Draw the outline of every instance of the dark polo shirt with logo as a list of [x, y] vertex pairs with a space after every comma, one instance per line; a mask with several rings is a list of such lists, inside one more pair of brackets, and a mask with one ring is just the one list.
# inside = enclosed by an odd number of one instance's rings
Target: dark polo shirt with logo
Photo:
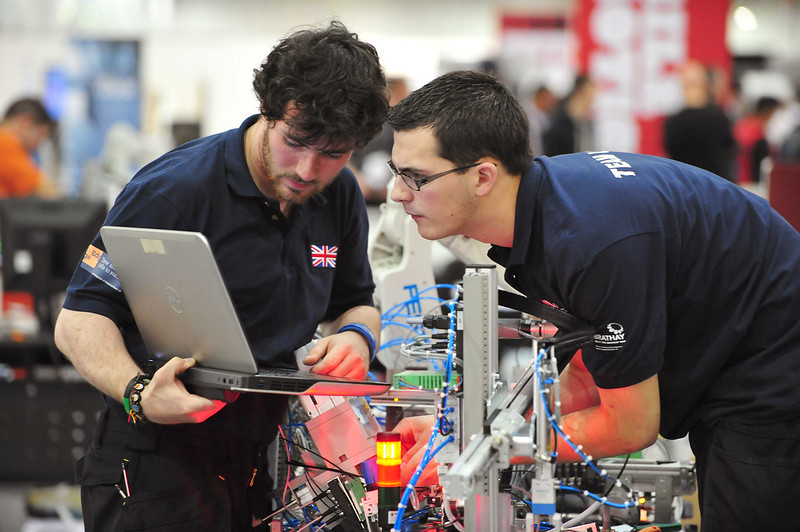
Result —
[[[372, 305], [374, 285], [367, 257], [368, 221], [364, 200], [353, 174], [346, 168], [322, 193], [293, 208], [288, 219], [281, 213], [277, 200], [266, 198], [256, 186], [246, 165], [243, 140], [245, 131], [258, 119], [257, 115], [245, 120], [239, 128], [200, 139], [179, 147], [147, 165], [134, 176], [117, 198], [106, 220], [105, 225], [149, 227], [203, 232], [209, 241], [242, 325], [256, 358], [265, 366], [296, 367], [293, 351], [311, 340], [320, 322], [334, 319], [349, 308], [360, 305]], [[65, 308], [105, 315], [120, 327], [127, 346], [133, 357], [142, 363], [148, 357], [124, 296], [80, 266], [76, 271], [67, 292]], [[99, 234], [92, 244], [105, 250]]]
[[768, 423], [800, 416], [796, 383], [800, 381], [800, 235], [762, 199], [711, 173], [667, 159], [631, 153], [593, 152], [538, 158], [522, 177], [517, 202], [513, 248], [493, 247], [489, 256], [507, 268], [506, 280], [529, 297], [548, 301], [597, 326], [594, 344], [583, 349], [584, 362], [600, 388], [615, 388], [633, 385], [658, 373], [661, 396], [661, 434], [670, 438], [682, 437], [695, 422], [708, 423], [721, 416], [749, 423]]

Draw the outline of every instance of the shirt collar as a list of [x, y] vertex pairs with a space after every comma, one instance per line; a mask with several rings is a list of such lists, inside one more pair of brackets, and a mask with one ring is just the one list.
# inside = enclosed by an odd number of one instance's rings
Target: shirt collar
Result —
[[528, 256], [536, 209], [535, 205], [544, 175], [543, 166], [536, 160], [521, 177], [515, 210], [514, 237], [511, 248], [496, 245], [492, 246], [489, 252], [489, 257], [507, 267], [525, 263]]
[[245, 155], [244, 136], [247, 129], [255, 123], [260, 117], [260, 115], [254, 115], [246, 118], [233, 136], [231, 140], [226, 146], [225, 155], [226, 178], [229, 185], [234, 192], [239, 195], [263, 198], [261, 191], [257, 188], [248, 168]]

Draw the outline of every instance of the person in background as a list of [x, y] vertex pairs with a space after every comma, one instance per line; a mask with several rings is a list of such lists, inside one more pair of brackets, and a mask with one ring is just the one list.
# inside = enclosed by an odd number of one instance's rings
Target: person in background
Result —
[[575, 80], [571, 91], [553, 110], [549, 126], [545, 131], [543, 137], [543, 153], [534, 153], [538, 155], [544, 154], [550, 156], [594, 149], [596, 145], [593, 116], [593, 106], [595, 94], [595, 84], [588, 75], [578, 75]]
[[778, 148], [777, 157], [781, 162], [795, 165], [800, 163], [800, 124], [795, 126], [795, 127], [783, 140], [781, 144]]
[[734, 124], [733, 132], [739, 148], [737, 159], [737, 183], [744, 186], [761, 183], [762, 163], [768, 156], [770, 151], [765, 133], [768, 122], [775, 113], [781, 106], [781, 102], [776, 98], [769, 96], [762, 96], [757, 100], [752, 112], [746, 114]]
[[[649, 447], [660, 434], [673, 440], [688, 434], [696, 459], [703, 532], [791, 529], [793, 516], [784, 511], [800, 498], [800, 402], [796, 385], [800, 380], [800, 235], [763, 199], [705, 170], [665, 158], [639, 154], [602, 151], [532, 158], [524, 112], [511, 93], [490, 75], [461, 71], [442, 75], [411, 94], [390, 110], [388, 121], [396, 133], [390, 166], [396, 176], [390, 197], [416, 222], [420, 236], [432, 240], [460, 234], [492, 245], [488, 257], [505, 267], [505, 281], [527, 297], [552, 303], [597, 328], [593, 338], [569, 364], [560, 377], [562, 429], [593, 458], [621, 455]], [[427, 441], [433, 418], [407, 417], [394, 428], [408, 447]], [[559, 461], [578, 461], [582, 459], [565, 440], [557, 441]], [[403, 477], [408, 480], [421, 455], [407, 456]]]
[[690, 61], [682, 68], [681, 77], [684, 107], [666, 118], [663, 129], [663, 147], [668, 157], [704, 169], [734, 182], [735, 158], [737, 146], [733, 133], [731, 123], [725, 111], [713, 98], [714, 90], [710, 73], [705, 66], [695, 61]]
[[800, 82], [794, 88], [793, 94], [789, 94], [782, 98], [782, 105], [774, 114], [769, 121], [765, 129], [765, 136], [771, 152], [775, 159], [785, 162], [800, 162], [800, 101], [798, 97], [800, 93]]
[[[203, 232], [208, 240], [259, 366], [297, 368], [294, 351], [312, 341], [319, 326], [323, 334], [304, 361], [316, 373], [364, 379], [378, 344], [381, 317], [373, 305], [374, 285], [367, 257], [368, 222], [365, 203], [353, 174], [345, 167], [353, 150], [363, 147], [380, 131], [388, 110], [387, 90], [377, 51], [336, 20], [326, 27], [301, 29], [280, 41], [254, 73], [253, 85], [261, 113], [246, 118], [238, 128], [183, 144], [142, 168], [120, 192], [105, 224]], [[161, 366], [152, 366], [128, 304], [108, 268], [99, 269], [88, 258], [76, 269], [55, 328], [55, 343], [87, 380], [104, 393], [106, 403], [93, 444], [76, 466], [86, 531], [137, 530], [252, 530], [271, 511], [267, 452], [285, 412], [286, 396], [243, 392], [230, 404], [189, 393], [179, 375], [196, 363], [193, 358], [173, 357]], [[90, 258], [105, 254], [99, 234], [90, 246]]]
[[530, 131], [530, 143], [532, 151], [534, 155], [540, 155], [544, 154], [544, 135], [550, 126], [550, 116], [556, 106], [558, 101], [554, 93], [545, 85], [540, 85], [529, 94], [528, 98], [523, 100], [523, 107], [528, 118]]
[[0, 122], [0, 198], [7, 197], [36, 195], [46, 197], [54, 197], [58, 195], [57, 188], [50, 178], [37, 166], [33, 156], [44, 140], [52, 136], [56, 131], [57, 123], [38, 98], [22, 98], [11, 103]]

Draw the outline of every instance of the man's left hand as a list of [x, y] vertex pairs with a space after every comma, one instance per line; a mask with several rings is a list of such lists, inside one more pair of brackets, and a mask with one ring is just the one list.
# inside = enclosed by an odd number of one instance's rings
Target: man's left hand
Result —
[[312, 366], [311, 371], [315, 373], [358, 379], [364, 379], [368, 372], [370, 353], [365, 339], [356, 331], [346, 331], [319, 339], [316, 344], [302, 362], [307, 365]]

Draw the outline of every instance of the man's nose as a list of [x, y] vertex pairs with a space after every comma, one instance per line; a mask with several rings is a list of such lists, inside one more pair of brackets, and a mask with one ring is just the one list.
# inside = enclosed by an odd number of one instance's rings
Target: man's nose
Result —
[[306, 150], [299, 158], [295, 168], [295, 173], [304, 181], [309, 181], [314, 179], [316, 175], [316, 167], [318, 159], [318, 154], [311, 150]]
[[404, 183], [402, 179], [399, 175], [394, 177], [391, 191], [389, 196], [391, 200], [399, 203], [404, 201], [408, 201], [411, 196], [411, 189]]

